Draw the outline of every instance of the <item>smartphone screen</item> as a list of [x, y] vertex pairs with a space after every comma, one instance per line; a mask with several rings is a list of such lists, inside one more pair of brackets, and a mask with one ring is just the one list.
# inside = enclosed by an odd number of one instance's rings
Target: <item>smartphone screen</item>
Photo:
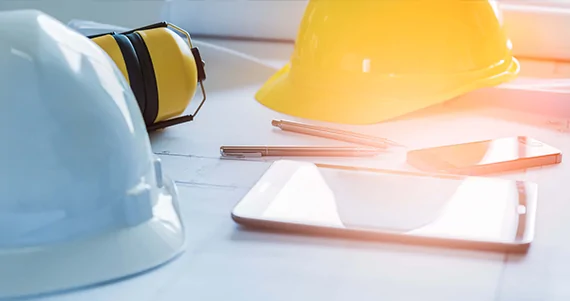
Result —
[[524, 159], [555, 155], [560, 154], [559, 150], [535, 139], [523, 136], [519, 136], [461, 144], [438, 147], [411, 151], [408, 155], [408, 160], [411, 164], [431, 169], [445, 170], [452, 169], [468, 169], [474, 167], [514, 161]]
[[299, 165], [293, 172], [284, 167], [273, 166], [259, 183], [237, 207], [236, 213], [248, 217], [262, 220], [337, 228], [355, 229], [365, 231], [386, 231], [409, 235], [511, 243], [527, 239], [531, 232], [528, 214], [533, 214], [536, 195], [536, 187], [529, 183], [499, 179], [478, 177], [446, 178], [325, 168], [310, 164]]

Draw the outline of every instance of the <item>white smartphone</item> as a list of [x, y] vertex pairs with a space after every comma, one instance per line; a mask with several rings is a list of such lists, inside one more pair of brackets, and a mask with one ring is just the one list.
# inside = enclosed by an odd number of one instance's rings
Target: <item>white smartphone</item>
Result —
[[525, 252], [533, 241], [537, 203], [537, 185], [529, 182], [472, 176], [438, 175], [422, 173], [383, 170], [345, 166], [317, 164], [287, 160], [280, 160], [273, 163], [254, 186], [232, 210], [232, 219], [239, 224], [250, 227], [291, 231], [299, 233], [341, 236], [348, 238], [369, 239], [394, 242], [477, 249]]

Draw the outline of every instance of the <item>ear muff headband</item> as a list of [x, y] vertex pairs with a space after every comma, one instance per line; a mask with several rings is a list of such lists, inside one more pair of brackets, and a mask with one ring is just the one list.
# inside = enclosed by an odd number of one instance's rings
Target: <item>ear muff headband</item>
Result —
[[[144, 112], [147, 103], [146, 98], [146, 92], [144, 86], [143, 74], [141, 68], [134, 46], [131, 43], [128, 38], [123, 35], [119, 34], [113, 34], [112, 36], [116, 42], [118, 46], [121, 51], [126, 68], [131, 89], [132, 89], [140, 109]], [[146, 118], [145, 121], [146, 124]]]
[[143, 84], [146, 96], [146, 103], [143, 112], [143, 116], [147, 126], [153, 124], [158, 114], [159, 98], [155, 72], [150, 54], [144, 41], [140, 35], [136, 32], [133, 32], [125, 35], [129, 40], [135, 49], [142, 72]]

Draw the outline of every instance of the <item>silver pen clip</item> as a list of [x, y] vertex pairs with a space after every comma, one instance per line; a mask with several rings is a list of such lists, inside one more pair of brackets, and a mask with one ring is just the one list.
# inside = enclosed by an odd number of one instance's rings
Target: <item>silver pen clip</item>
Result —
[[258, 158], [262, 157], [262, 154], [259, 152], [250, 152], [252, 153], [247, 153], [233, 154], [229, 156], [235, 156], [243, 158]]
[[229, 153], [223, 152], [225, 151], [221, 149], [220, 152], [221, 156], [226, 157], [245, 158], [258, 158], [262, 157], [262, 156], [261, 152], [252, 152], [234, 153], [231, 152]]

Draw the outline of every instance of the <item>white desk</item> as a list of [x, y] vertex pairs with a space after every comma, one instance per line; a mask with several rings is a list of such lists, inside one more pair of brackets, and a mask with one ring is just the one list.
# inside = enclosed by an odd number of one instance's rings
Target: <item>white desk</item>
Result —
[[[567, 161], [557, 166], [536, 169], [503, 176], [535, 181], [540, 185], [538, 226], [535, 240], [527, 256], [406, 246], [388, 243], [376, 243], [262, 233], [240, 229], [229, 217], [233, 207], [268, 167], [269, 159], [246, 161], [219, 160], [219, 146], [225, 144], [338, 144], [338, 142], [281, 132], [272, 129], [270, 122], [273, 118], [297, 119], [272, 112], [255, 101], [252, 95], [271, 74], [288, 59], [292, 45], [212, 41], [258, 57], [265, 66], [202, 44], [198, 44], [207, 63], [207, 82], [208, 100], [195, 121], [168, 129], [151, 137], [153, 148], [163, 161], [165, 172], [178, 183], [182, 212], [187, 232], [187, 247], [183, 255], [165, 266], [148, 273], [123, 281], [86, 290], [41, 299], [64, 301], [127, 300], [148, 301], [227, 300], [259, 301], [372, 300], [470, 301], [517, 300], [566, 301], [570, 299], [570, 286], [566, 285], [570, 277], [570, 191], [567, 187], [570, 179], [570, 166]], [[566, 154], [570, 152], [570, 130], [563, 124], [535, 117], [521, 124], [522, 114], [510, 114], [502, 119], [495, 118], [502, 112], [494, 109], [472, 107], [473, 100], [455, 102], [402, 121], [363, 127], [345, 127], [391, 138], [413, 148], [520, 134], [529, 135], [561, 148]], [[379, 159], [330, 159], [308, 158], [303, 160], [406, 169], [405, 150], [398, 150]], [[545, 63], [524, 69], [545, 75], [570, 78], [569, 66]]]

